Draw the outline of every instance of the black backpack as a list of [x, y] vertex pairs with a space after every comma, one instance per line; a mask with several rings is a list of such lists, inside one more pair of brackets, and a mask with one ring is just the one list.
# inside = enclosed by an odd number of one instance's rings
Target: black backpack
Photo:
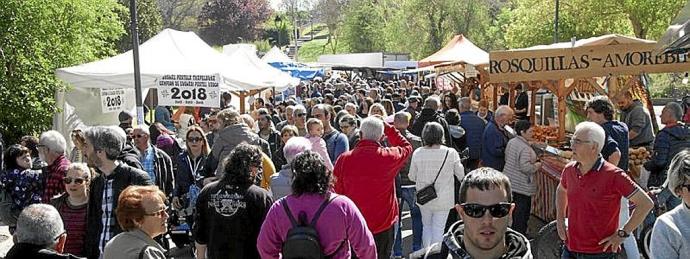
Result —
[[[328, 258], [329, 256], [325, 255], [319, 240], [319, 235], [315, 228], [317, 222], [322, 212], [327, 206], [336, 196], [332, 198], [328, 198], [322, 202], [321, 206], [319, 207], [310, 223], [308, 223], [306, 213], [303, 211], [299, 212], [299, 222], [296, 221], [289, 207], [285, 198], [280, 200], [280, 202], [289, 218], [293, 227], [288, 232], [282, 247], [282, 258], [287, 259], [315, 259]], [[341, 248], [339, 247], [336, 252]]]

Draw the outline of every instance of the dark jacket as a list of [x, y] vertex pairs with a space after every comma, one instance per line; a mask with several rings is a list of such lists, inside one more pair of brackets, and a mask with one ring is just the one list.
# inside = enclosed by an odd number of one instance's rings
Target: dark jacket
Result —
[[[203, 179], [209, 177], [208, 173], [205, 169], [207, 156], [202, 155], [198, 157], [192, 162], [188, 152], [189, 151], [184, 151], [176, 157], [178, 168], [175, 175], [175, 185], [172, 196], [177, 197], [182, 197], [189, 191], [189, 187], [193, 184], [197, 184], [199, 188], [203, 188]], [[193, 173], [193, 169], [196, 169], [196, 177]]]
[[[447, 258], [462, 259], [474, 258], [466, 250], [463, 243], [464, 227], [463, 222], [459, 221], [452, 225], [444, 237], [443, 242], [432, 244], [428, 253], [429, 254], [419, 253], [415, 253], [410, 256], [410, 258], [416, 258], [443, 259]], [[506, 234], [507, 252], [500, 258], [505, 259], [524, 259], [533, 258], [529, 242], [527, 238], [521, 234], [509, 228], [508, 227]]]
[[18, 243], [13, 245], [11, 249], [7, 253], [5, 259], [24, 259], [28, 258], [35, 259], [77, 259], [82, 258], [69, 254], [60, 254], [53, 250], [44, 247], [26, 243]]
[[139, 160], [139, 152], [133, 146], [129, 144], [125, 144], [125, 145], [117, 160], [121, 161], [130, 166], [131, 167], [143, 170], [143, 166]]
[[[267, 139], [263, 139], [268, 142], [270, 152], [274, 152], [281, 147], [282, 143], [281, 136], [280, 132], [277, 131], [273, 129], [269, 129], [270, 133]], [[268, 154], [266, 155], [272, 156], [272, 154]], [[259, 136], [261, 137], [260, 133]]]
[[465, 134], [466, 144], [469, 149], [469, 159], [480, 159], [481, 153], [482, 141], [482, 137], [486, 124], [484, 121], [473, 112], [468, 111], [461, 113], [461, 117], [460, 126], [465, 130]]
[[273, 151], [272, 160], [273, 163], [276, 169], [281, 168], [282, 168], [283, 165], [287, 164], [286, 158], [285, 158], [283, 150], [283, 145], [280, 146], [280, 147]]
[[616, 149], [620, 150], [621, 156], [619, 162], [617, 166], [625, 171], [629, 170], [628, 169], [629, 155], [629, 147], [628, 130], [627, 126], [619, 121], [608, 121], [601, 125], [604, 130], [606, 134], [606, 142], [601, 152], [604, 159], [608, 160], [611, 154], [615, 153]]
[[273, 201], [268, 191], [254, 185], [243, 188], [225, 184], [220, 181], [216, 181], [204, 187], [200, 193], [197, 200], [193, 233], [197, 243], [207, 245], [208, 258], [259, 258], [256, 242], [262, 224]]
[[[111, 174], [106, 176], [101, 172], [93, 179], [89, 187], [90, 191], [87, 215], [87, 231], [85, 241], [85, 253], [89, 259], [96, 259], [100, 256], [99, 243], [99, 239], [103, 230], [102, 219], [103, 209], [102, 211], [103, 193], [105, 188], [106, 180], [113, 180], [112, 187], [112, 197], [116, 197], [112, 201], [113, 213], [117, 207], [117, 198], [124, 189], [131, 185], [152, 185], [151, 180], [146, 172], [129, 166], [125, 164], [119, 164]], [[114, 224], [112, 232], [114, 236], [122, 232], [118, 224]]]
[[154, 163], [155, 179], [155, 184], [165, 193], [167, 197], [171, 197], [174, 186], [175, 179], [174, 176], [174, 168], [172, 160], [164, 151], [156, 147], [152, 146], [155, 150], [155, 159]]
[[444, 137], [446, 146], [454, 148], [453, 142], [450, 135], [448, 123], [443, 116], [442, 112], [438, 112], [428, 108], [424, 108], [419, 114], [417, 118], [416, 118], [410, 131], [413, 134], [421, 137], [422, 131], [427, 122], [436, 122], [442, 125], [444, 132]]
[[486, 127], [482, 136], [481, 162], [483, 167], [484, 166], [490, 167], [502, 172], [505, 162], [505, 150], [509, 137], [503, 129], [499, 129], [497, 125], [494, 121], [490, 121]]
[[[411, 181], [408, 176], [409, 174], [410, 163], [413, 156], [409, 156], [404, 166], [400, 171], [401, 183], [402, 186], [414, 186], [415, 182]], [[422, 146], [422, 142], [421, 138], [413, 134], [406, 130], [400, 132], [408, 141], [409, 141], [413, 148], [413, 152], [417, 149]]]
[[671, 161], [675, 154], [674, 153], [683, 148], [690, 146], [690, 127], [678, 124], [673, 126], [664, 128], [657, 134], [651, 159], [644, 164], [645, 169], [651, 172], [649, 186], [659, 186], [666, 180], [666, 172], [668, 169]]

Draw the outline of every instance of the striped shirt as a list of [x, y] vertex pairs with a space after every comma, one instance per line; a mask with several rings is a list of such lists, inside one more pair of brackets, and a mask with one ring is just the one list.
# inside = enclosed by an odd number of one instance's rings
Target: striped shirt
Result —
[[67, 237], [64, 249], [64, 253], [70, 253], [78, 256], [82, 256], [82, 252], [84, 245], [84, 240], [86, 233], [86, 226], [87, 204], [76, 206], [71, 205], [69, 202], [65, 202], [65, 205], [61, 207], [59, 212], [62, 218], [67, 233]]
[[155, 163], [155, 148], [149, 145], [149, 147], [145, 150], [140, 158], [144, 171], [146, 171], [151, 179], [151, 181], [155, 183], [156, 182]]
[[102, 201], [101, 208], [103, 213], [101, 218], [102, 222], [103, 229], [100, 236], [99, 241], [99, 248], [102, 254], [104, 250], [103, 250], [106, 244], [113, 236], [112, 228], [117, 224], [114, 213], [113, 208], [113, 199], [116, 199], [118, 197], [113, 197], [113, 192], [112, 187], [114, 179], [107, 179], [105, 184], [104, 189], [102, 196]]

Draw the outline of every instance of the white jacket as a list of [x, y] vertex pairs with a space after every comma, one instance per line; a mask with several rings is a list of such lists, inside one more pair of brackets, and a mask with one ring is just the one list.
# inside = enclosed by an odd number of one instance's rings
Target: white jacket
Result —
[[[412, 156], [409, 173], [409, 178], [416, 183], [416, 190], [422, 189], [431, 184], [438, 173], [442, 163], [443, 167], [434, 186], [438, 197], [424, 205], [418, 205], [424, 208], [435, 211], [442, 211], [451, 209], [454, 205], [455, 190], [453, 176], [462, 181], [464, 174], [464, 168], [455, 149], [444, 146], [437, 148], [424, 146], [417, 149]], [[447, 160], [443, 163], [447, 150], [448, 152]]]

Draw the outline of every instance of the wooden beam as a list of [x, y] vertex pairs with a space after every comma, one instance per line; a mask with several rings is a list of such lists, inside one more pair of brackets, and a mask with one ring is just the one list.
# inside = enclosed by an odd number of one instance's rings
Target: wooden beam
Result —
[[[536, 95], [537, 91], [536, 90], [532, 90], [531, 93], [530, 112], [530, 120], [531, 124], [534, 124], [535, 122], [535, 117], [536, 113], [535, 109], [536, 105]], [[543, 114], [543, 108], [542, 106], [542, 110], [541, 114]]]
[[566, 101], [567, 94], [564, 93], [568, 90], [565, 87], [565, 81], [565, 79], [558, 80], [558, 87], [559, 93], [557, 93], [558, 107], [558, 128], [559, 126], [558, 135], [558, 141], [561, 142], [565, 140], [565, 124], [567, 108]]

